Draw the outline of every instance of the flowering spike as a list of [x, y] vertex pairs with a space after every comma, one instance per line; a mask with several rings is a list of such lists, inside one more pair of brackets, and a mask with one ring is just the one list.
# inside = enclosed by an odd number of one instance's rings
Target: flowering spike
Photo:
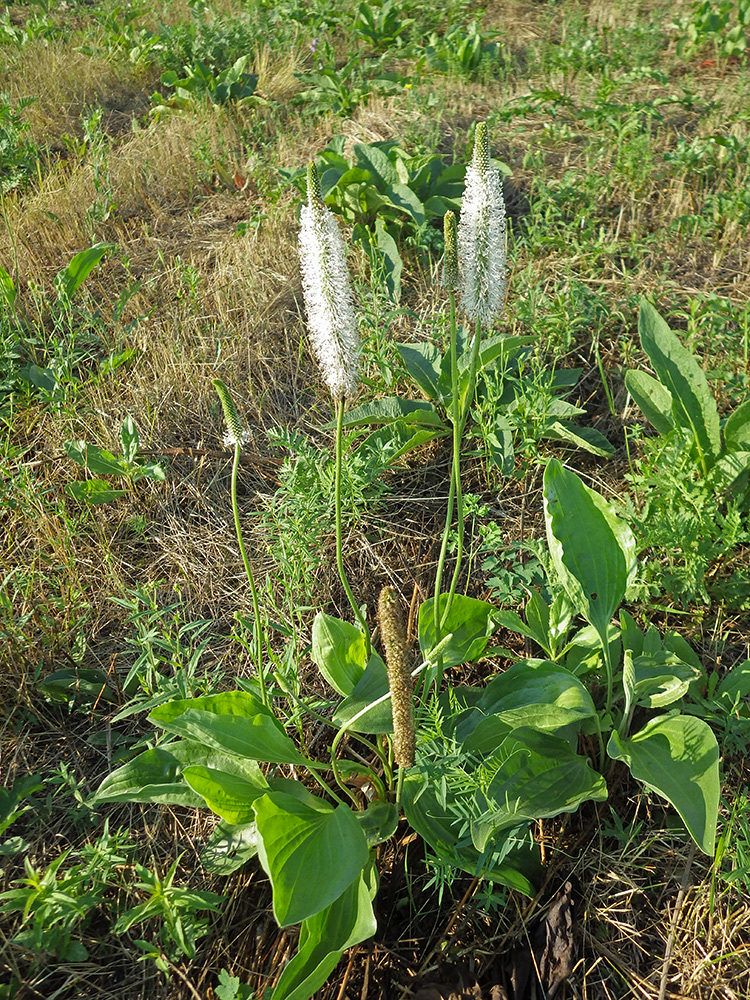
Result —
[[491, 166], [486, 122], [477, 124], [472, 162], [466, 169], [466, 187], [463, 199], [458, 230], [461, 308], [470, 321], [478, 321], [486, 329], [490, 328], [495, 318], [502, 310], [506, 288], [505, 227], [505, 209], [499, 172]]
[[486, 122], [479, 122], [476, 126], [472, 164], [483, 177], [490, 168], [490, 159], [489, 136]]
[[353, 396], [357, 390], [359, 366], [359, 338], [344, 244], [335, 219], [323, 202], [319, 176], [315, 166], [312, 162], [308, 168], [307, 180], [308, 204], [302, 207], [299, 248], [304, 295], [312, 344], [324, 378], [335, 400]]
[[457, 228], [456, 215], [451, 211], [447, 211], [444, 217], [444, 252], [443, 275], [443, 284], [446, 289], [454, 291], [459, 287], [459, 272], [457, 242]]
[[224, 443], [226, 447], [237, 445], [242, 446], [250, 440], [250, 433], [244, 428], [234, 401], [227, 387], [223, 381], [217, 378], [212, 381], [214, 387], [221, 403], [227, 428], [227, 432], [224, 438]]
[[322, 191], [319, 173], [313, 160], [308, 166], [307, 175], [307, 186], [308, 204], [311, 204], [315, 201], [322, 201]]
[[415, 758], [415, 730], [413, 712], [413, 692], [406, 641], [406, 632], [402, 610], [393, 587], [385, 587], [380, 592], [378, 604], [378, 615], [385, 655], [391, 697], [394, 740], [394, 759], [402, 767], [413, 766]]

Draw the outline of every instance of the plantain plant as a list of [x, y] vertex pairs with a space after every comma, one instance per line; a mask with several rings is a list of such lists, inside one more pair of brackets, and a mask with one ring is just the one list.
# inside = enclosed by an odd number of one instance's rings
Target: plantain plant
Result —
[[[346, 575], [341, 525], [343, 440], [346, 406], [358, 388], [359, 342], [343, 242], [335, 219], [323, 203], [317, 170], [311, 164], [300, 235], [303, 288], [312, 343], [334, 408], [336, 562], [354, 623], [320, 611], [312, 626], [311, 658], [335, 695], [327, 701], [302, 697], [290, 689], [274, 661], [245, 552], [236, 500], [236, 464], [247, 434], [225, 386], [216, 380], [234, 450], [232, 497], [237, 533], [253, 596], [257, 678], [239, 681], [237, 690], [153, 706], [148, 720], [165, 733], [153, 746], [103, 780], [94, 802], [156, 802], [209, 808], [221, 819], [203, 857], [214, 869], [225, 873], [256, 856], [271, 882], [274, 915], [281, 928], [301, 923], [298, 951], [285, 967], [266, 1000], [307, 1000], [323, 985], [346, 949], [372, 936], [376, 931], [377, 847], [393, 835], [403, 817], [445, 863], [533, 896], [543, 881], [540, 854], [530, 824], [607, 798], [606, 757], [626, 762], [634, 776], [672, 802], [701, 850], [712, 853], [719, 799], [718, 745], [707, 723], [678, 709], [702, 685], [702, 670], [684, 642], [640, 630], [624, 612], [618, 629], [611, 624], [635, 569], [635, 543], [628, 527], [611, 513], [605, 501], [554, 460], [548, 464], [544, 480], [545, 520], [556, 594], [551, 606], [540, 599], [529, 602], [527, 621], [457, 592], [462, 556], [461, 443], [484, 351], [495, 350], [489, 332], [502, 307], [505, 287], [504, 214], [499, 177], [490, 165], [487, 126], [478, 125], [460, 223], [448, 214], [444, 281], [451, 302], [450, 403], [445, 407], [454, 445], [450, 489], [434, 594], [419, 607], [417, 664], [412, 663], [396, 595], [389, 587], [379, 597], [377, 642], [365, 607], [359, 607]], [[549, 658], [519, 660], [482, 689], [441, 686], [445, 670], [492, 654], [491, 637], [499, 625], [518, 627], [539, 640]], [[456, 566], [447, 593], [440, 584], [455, 506], [458, 517]], [[456, 295], [474, 330], [462, 368], [457, 347]], [[331, 732], [327, 752], [314, 756], [305, 736], [304, 717]], [[598, 741], [600, 770], [578, 749], [581, 737]], [[567, 641], [575, 614], [589, 624]], [[297, 722], [297, 742], [286, 730]]]

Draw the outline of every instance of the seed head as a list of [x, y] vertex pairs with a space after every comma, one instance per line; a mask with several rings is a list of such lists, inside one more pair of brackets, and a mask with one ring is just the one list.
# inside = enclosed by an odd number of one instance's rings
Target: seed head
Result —
[[313, 163], [308, 169], [308, 204], [302, 207], [299, 248], [304, 295], [312, 344], [324, 378], [335, 400], [353, 396], [357, 390], [359, 367], [359, 338], [344, 244], [335, 219], [322, 201], [319, 175]]
[[250, 434], [244, 427], [233, 399], [225, 383], [219, 379], [214, 379], [212, 382], [221, 403], [227, 428], [224, 440], [225, 447], [230, 447], [239, 444], [241, 447], [250, 441]]
[[462, 204], [458, 232], [461, 308], [469, 320], [480, 322], [484, 329], [490, 328], [503, 306], [506, 285], [505, 222], [505, 209], [499, 172], [491, 167], [487, 125], [483, 122], [477, 124], [472, 162], [466, 169], [466, 186]]
[[401, 607], [393, 587], [386, 587], [379, 593], [378, 614], [391, 694], [394, 741], [394, 758], [401, 768], [413, 766], [415, 758], [415, 730], [413, 714], [413, 689], [410, 668], [410, 660], [406, 645], [406, 630]]

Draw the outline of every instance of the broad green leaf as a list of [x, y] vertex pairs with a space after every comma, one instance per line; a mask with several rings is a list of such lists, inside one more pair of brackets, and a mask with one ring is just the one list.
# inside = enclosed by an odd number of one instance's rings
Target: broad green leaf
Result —
[[386, 802], [376, 798], [364, 811], [355, 813], [355, 817], [359, 823], [365, 835], [368, 847], [371, 848], [389, 839], [396, 831], [399, 819], [398, 809], [394, 803]]
[[259, 769], [255, 780], [200, 765], [189, 765], [183, 769], [183, 776], [189, 786], [206, 801], [207, 806], [222, 819], [231, 824], [245, 824], [254, 820], [254, 811], [252, 805], [256, 798], [268, 791], [268, 784]]
[[343, 168], [339, 166], [332, 166], [327, 169], [322, 169], [320, 176], [321, 192], [324, 202], [330, 193], [337, 185], [340, 179], [348, 168], [348, 166]]
[[229, 875], [257, 855], [257, 830], [255, 822], [237, 825], [229, 824], [222, 820], [215, 827], [200, 854], [200, 862], [208, 872], [217, 875]]
[[691, 716], [673, 715], [651, 719], [639, 733], [622, 740], [615, 730], [612, 734], [606, 751], [612, 758], [625, 760], [634, 777], [667, 799], [676, 809], [699, 848], [709, 856], [713, 856], [720, 792], [719, 765], [719, 748], [711, 729], [703, 720]]
[[354, 184], [365, 184], [372, 179], [372, 174], [369, 170], [358, 167], [352, 167], [343, 172], [336, 185], [336, 189], [342, 191]]
[[348, 723], [366, 707], [389, 692], [389, 687], [386, 667], [380, 656], [373, 651], [369, 664], [352, 693], [339, 705], [334, 714], [333, 721], [337, 726], [350, 728], [355, 732], [370, 734], [392, 733], [392, 708], [389, 698], [361, 716], [353, 726], [349, 727]]
[[164, 468], [155, 461], [146, 461], [142, 459], [136, 461], [136, 465], [129, 471], [134, 482], [145, 477], [158, 482], [164, 482], [166, 479], [166, 474]]
[[735, 491], [738, 487], [742, 489], [747, 480], [750, 469], [750, 451], [732, 451], [722, 455], [715, 463], [711, 470], [709, 481], [713, 488], [722, 491]]
[[4, 268], [0, 267], [0, 300], [3, 300], [9, 308], [13, 309], [15, 305], [16, 293], [15, 285], [9, 274]]
[[615, 448], [602, 433], [591, 427], [580, 427], [558, 420], [555, 420], [545, 425], [540, 437], [545, 439], [561, 441], [575, 445], [592, 454], [602, 457], [610, 457], [614, 454]]
[[705, 375], [693, 355], [683, 346], [664, 320], [647, 300], [642, 299], [639, 314], [639, 330], [642, 347], [649, 357], [660, 380], [672, 396], [673, 414], [677, 421], [692, 432], [705, 475], [721, 451], [718, 409]]
[[392, 206], [408, 214], [417, 226], [422, 226], [425, 221], [425, 210], [423, 204], [410, 187], [402, 183], [388, 185], [383, 193], [388, 203]]
[[547, 418], [555, 418], [566, 421], [584, 415], [586, 412], [585, 408], [576, 406], [563, 399], [552, 398], [544, 411]]
[[368, 435], [355, 450], [354, 454], [369, 458], [384, 467], [394, 464], [405, 454], [439, 437], [449, 435], [448, 427], [442, 429], [432, 428], [420, 428], [413, 424], [409, 424], [401, 420], [396, 420]]
[[542, 879], [542, 870], [538, 845], [524, 833], [508, 830], [495, 838], [489, 850], [480, 853], [474, 846], [462, 817], [450, 809], [447, 801], [441, 801], [434, 786], [415, 771], [406, 775], [403, 788], [403, 808], [411, 826], [432, 848], [441, 859], [474, 876], [478, 875], [516, 890], [530, 897], [535, 895]]
[[573, 472], [568, 472], [557, 460], [551, 460], [545, 470], [543, 495], [548, 546], [556, 572], [575, 607], [595, 627], [604, 642], [609, 621], [625, 594], [630, 567], [626, 561], [631, 545], [634, 553], [635, 543], [632, 535], [622, 521], [618, 536], [613, 525], [614, 515], [608, 516], [602, 508], [603, 501], [590, 491]]
[[409, 373], [425, 394], [434, 402], [441, 403], [443, 399], [438, 384], [440, 378], [442, 357], [437, 348], [430, 342], [409, 344], [396, 344], [397, 349]]
[[57, 701], [69, 702], [79, 700], [91, 702], [116, 703], [118, 699], [117, 693], [110, 685], [106, 674], [101, 670], [94, 668], [73, 667], [60, 669], [45, 676], [39, 684], [39, 690]]
[[668, 651], [661, 651], [656, 653], [634, 657], [633, 664], [635, 683], [632, 703], [651, 708], [664, 707], [682, 698], [687, 692], [691, 682], [700, 676], [700, 671], [679, 659], [675, 654]]
[[750, 400], [746, 400], [735, 409], [727, 419], [724, 425], [724, 441], [725, 449], [730, 452], [739, 451], [750, 452]]
[[354, 144], [354, 154], [358, 164], [380, 182], [380, 186], [385, 187], [400, 184], [397, 170], [383, 151], [374, 145]]
[[59, 297], [63, 302], [68, 303], [74, 294], [80, 287], [94, 268], [108, 251], [114, 248], [114, 243], [98, 243], [74, 256], [67, 267], [58, 273], [55, 279], [55, 286]]
[[259, 859], [272, 884], [274, 917], [281, 928], [299, 923], [326, 908], [355, 881], [367, 862], [369, 854], [365, 836], [351, 809], [344, 804], [335, 809], [320, 799], [315, 808], [284, 792], [273, 791], [256, 799], [254, 804], [259, 840]]
[[192, 741], [184, 740], [145, 751], [106, 777], [93, 797], [92, 802], [154, 802], [204, 807], [206, 800], [190, 789], [182, 777], [182, 768], [193, 765], [202, 765], [231, 773], [248, 780], [258, 782], [264, 780], [256, 762], [226, 755]]
[[[512, 335], [498, 334], [483, 340], [480, 346], [478, 362], [478, 372], [488, 368], [492, 365], [499, 366], [507, 365], [518, 353], [523, 346], [532, 342], [534, 338], [528, 335]], [[468, 348], [460, 354], [458, 359], [459, 379], [460, 390], [462, 395], [466, 392], [468, 386], [471, 360], [471, 352]]]
[[127, 475], [129, 470], [127, 465], [121, 458], [117, 457], [110, 452], [92, 445], [88, 445], [84, 440], [69, 440], [64, 442], [63, 447], [66, 454], [77, 463], [91, 472], [95, 475]]
[[488, 450], [488, 457], [491, 464], [495, 466], [502, 475], [507, 476], [512, 475], [515, 467], [515, 458], [513, 438], [513, 431], [507, 417], [502, 414], [497, 414], [491, 424], [483, 433], [484, 444]]
[[695, 651], [680, 633], [670, 629], [665, 632], [662, 643], [664, 649], [675, 654], [681, 661], [690, 665], [696, 669], [701, 675], [705, 677], [705, 671], [702, 663]]
[[564, 667], [549, 661], [520, 660], [492, 680], [484, 690], [476, 706], [487, 715], [495, 715], [512, 728], [528, 726], [538, 730], [553, 731], [596, 715], [594, 704], [585, 686]]
[[126, 463], [131, 464], [135, 462], [139, 447], [139, 435], [133, 419], [131, 415], [127, 415], [122, 422], [120, 430], [120, 438]]
[[538, 637], [538, 644], [551, 655], [549, 638], [550, 612], [548, 605], [538, 592], [532, 590], [529, 595], [525, 611], [528, 625]]
[[56, 391], [60, 385], [60, 381], [58, 373], [55, 368], [51, 367], [42, 368], [34, 364], [30, 363], [20, 370], [17, 374], [36, 388], [52, 393]]
[[672, 414], [673, 410], [673, 402], [671, 394], [662, 383], [646, 373], [634, 370], [625, 373], [625, 384], [628, 391], [646, 418], [660, 435], [666, 435], [673, 431], [675, 426]]
[[370, 938], [376, 931], [377, 925], [372, 906], [373, 891], [366, 872], [362, 872], [338, 898], [323, 910], [302, 922], [298, 952], [285, 966], [275, 988], [266, 994], [269, 1000], [309, 1000], [326, 982], [340, 960], [345, 950]]
[[[471, 662], [481, 657], [496, 626], [493, 615], [493, 606], [487, 602], [456, 594], [452, 603], [449, 615], [438, 636], [435, 629], [433, 610], [434, 598], [429, 599], [420, 606], [418, 620], [419, 643], [424, 659], [428, 656], [442, 638], [452, 632], [452, 638], [441, 654], [443, 669], [466, 662]], [[439, 607], [441, 616], [447, 603], [447, 593], [439, 596]]]
[[[220, 715], [207, 711], [189, 709], [167, 723], [160, 722], [168, 731], [180, 736], [203, 743], [207, 747], [238, 756], [271, 763], [284, 763], [307, 767], [325, 768], [324, 764], [309, 760], [299, 752], [291, 739], [280, 730], [275, 720], [266, 714], [259, 714], [249, 719], [238, 715]], [[161, 709], [155, 709], [149, 717], [153, 722], [153, 716]]]
[[313, 623], [311, 656], [317, 667], [331, 686], [341, 695], [345, 697], [351, 695], [365, 671], [365, 640], [362, 631], [351, 624], [319, 611]]
[[635, 687], [635, 672], [632, 652], [629, 648], [625, 648], [623, 655], [623, 687], [625, 699], [625, 703], [623, 715], [626, 729], [629, 727], [631, 719], [631, 711], [634, 703]]
[[642, 654], [643, 650], [644, 636], [631, 615], [626, 610], [621, 610], [619, 616], [623, 648], [630, 651], [634, 657]]
[[[245, 691], [236, 690], [190, 699], [174, 699], [154, 709], [149, 716], [149, 720], [166, 728], [170, 722], [188, 710], [193, 709], [223, 715], [235, 715], [245, 718], [252, 718], [260, 713], [271, 714], [257, 697]], [[283, 729], [279, 724], [279, 728], [282, 733]]]
[[82, 503], [97, 504], [107, 503], [127, 495], [127, 491], [114, 488], [106, 480], [95, 479], [83, 481], [76, 481], [66, 484], [65, 490], [75, 499]]
[[716, 691], [716, 697], [727, 699], [733, 704], [736, 699], [750, 696], [750, 658], [730, 669], [718, 684]]
[[39, 684], [39, 690], [56, 701], [74, 701], [78, 700], [101, 703], [118, 702], [117, 692], [110, 687], [106, 673], [94, 667], [63, 667], [63, 670], [56, 670], [42, 679]]
[[375, 233], [378, 250], [382, 258], [386, 288], [392, 301], [397, 304], [400, 302], [401, 292], [401, 278], [403, 263], [396, 242], [386, 228], [382, 218], [376, 220]]
[[402, 420], [408, 424], [416, 424], [428, 427], [447, 429], [438, 412], [432, 404], [424, 401], [405, 400], [395, 396], [389, 397], [359, 406], [349, 411], [344, 414], [344, 426], [352, 427], [375, 423], [387, 423], [397, 420]]
[[526, 637], [531, 639], [545, 649], [546, 633], [540, 633], [533, 625], [525, 623], [521, 617], [515, 612], [507, 609], [494, 609], [492, 613], [492, 617], [496, 627], [502, 627], [518, 633]]
[[521, 823], [558, 815], [563, 812], [574, 812], [583, 801], [604, 801], [608, 794], [605, 779], [592, 768], [589, 759], [578, 755], [565, 739], [528, 728], [514, 730], [485, 765], [494, 775], [485, 794], [486, 813], [472, 822], [472, 839], [477, 850], [484, 850], [492, 837]]

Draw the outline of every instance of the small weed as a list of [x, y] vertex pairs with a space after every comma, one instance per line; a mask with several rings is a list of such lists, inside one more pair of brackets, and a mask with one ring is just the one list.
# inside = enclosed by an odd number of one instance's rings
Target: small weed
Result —
[[0, 91], [0, 196], [8, 191], [24, 187], [38, 168], [40, 151], [35, 144], [27, 135], [29, 126], [23, 116], [23, 112], [37, 99], [31, 97], [21, 98], [14, 107], [8, 94]]

